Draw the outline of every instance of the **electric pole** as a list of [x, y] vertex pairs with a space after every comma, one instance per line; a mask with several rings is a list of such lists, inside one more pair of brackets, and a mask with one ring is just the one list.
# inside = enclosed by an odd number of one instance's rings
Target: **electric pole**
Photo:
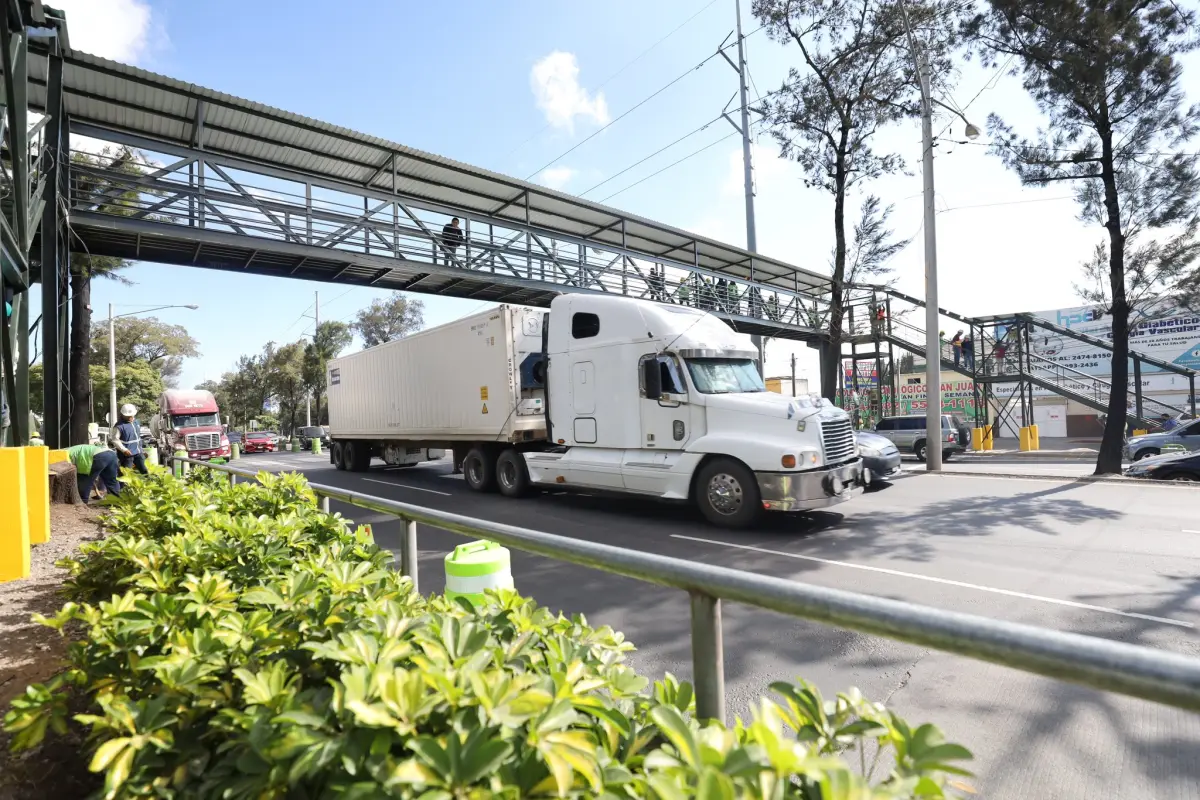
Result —
[[901, 10], [911, 51], [916, 63], [921, 98], [923, 194], [924, 216], [926, 330], [926, 471], [940, 471], [942, 467], [942, 443], [944, 436], [941, 423], [942, 411], [942, 399], [940, 383], [941, 372], [940, 368], [941, 344], [939, 332], [935, 190], [934, 175], [932, 101], [928, 60], [913, 36], [908, 16], [906, 0], [901, 1]]
[[[726, 115], [726, 119], [741, 133], [742, 140], [744, 175], [746, 230], [746, 247], [753, 254], [757, 252], [752, 156], [750, 132], [750, 114], [748, 94], [748, 70], [745, 52], [740, 9], [740, 0], [735, 0], [737, 48], [737, 64], [733, 65], [728, 56], [724, 56], [724, 49], [720, 51], [738, 74], [739, 82], [740, 112], [740, 126], [734, 122]], [[764, 344], [760, 335], [754, 334], [751, 338], [758, 352], [760, 376], [765, 376], [765, 359]], [[753, 257], [751, 263], [751, 273], [753, 278]]]

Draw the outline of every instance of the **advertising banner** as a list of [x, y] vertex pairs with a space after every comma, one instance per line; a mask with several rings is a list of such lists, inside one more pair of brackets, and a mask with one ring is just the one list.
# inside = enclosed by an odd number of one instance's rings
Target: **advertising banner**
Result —
[[[1131, 316], [1130, 349], [1143, 355], [1191, 369], [1200, 370], [1200, 315], [1168, 306], [1160, 305], [1136, 309]], [[1075, 370], [1103, 377], [1110, 375], [1111, 353], [1084, 342], [1049, 331], [1041, 330], [1031, 340], [1032, 351], [1036, 354]], [[1047, 311], [1033, 312], [1035, 316], [1062, 327], [1099, 339], [1112, 341], [1111, 316], [1088, 306]], [[1160, 367], [1142, 365], [1143, 376], [1153, 373], [1163, 373]], [[997, 326], [996, 334], [999, 338], [1005, 331], [1005, 326]]]
[[[968, 380], [948, 380], [942, 383], [942, 412], [948, 414], [952, 413], [965, 417], [973, 417], [975, 410], [975, 397], [973, 381]], [[915, 383], [902, 383], [899, 387], [899, 414], [912, 414], [923, 413], [927, 407], [927, 388], [925, 382]], [[885, 386], [884, 397], [888, 398], [891, 390]]]

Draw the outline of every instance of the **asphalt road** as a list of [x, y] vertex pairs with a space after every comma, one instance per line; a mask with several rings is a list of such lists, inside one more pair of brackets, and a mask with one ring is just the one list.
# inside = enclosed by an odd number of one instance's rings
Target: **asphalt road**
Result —
[[[566, 494], [546, 494], [520, 501], [473, 493], [443, 464], [356, 474], [334, 472], [325, 456], [273, 454], [246, 457], [239, 466], [304, 470], [313, 481], [544, 531], [933, 606], [1200, 655], [1200, 492], [1196, 488], [1033, 478], [906, 474], [886, 488], [809, 517], [770, 517], [758, 531], [730, 532], [710, 527], [692, 510], [649, 502]], [[726, 603], [724, 624], [728, 710], [743, 717], [770, 682], [802, 675], [829, 693], [855, 686], [914, 722], [931, 721], [976, 753], [974, 786], [988, 798], [1200, 797], [1200, 715], [1080, 688], [1001, 667]], [[639, 647], [632, 660], [642, 673], [691, 676], [687, 597], [683, 593], [515, 552], [512, 564], [517, 587], [543, 604], [621, 630]], [[419, 538], [422, 591], [439, 591], [443, 585], [442, 559], [462, 538], [422, 526]], [[397, 547], [398, 525], [381, 515], [346, 507], [334, 509], [359, 522], [371, 522], [382, 546]]]

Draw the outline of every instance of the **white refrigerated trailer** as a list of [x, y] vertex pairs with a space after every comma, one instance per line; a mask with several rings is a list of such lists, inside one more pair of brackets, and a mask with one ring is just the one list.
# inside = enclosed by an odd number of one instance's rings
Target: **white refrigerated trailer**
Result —
[[[393, 466], [443, 458], [445, 450], [457, 449], [465, 453], [473, 443], [513, 444], [545, 440], [544, 390], [535, 378], [543, 374], [541, 325], [546, 311], [518, 306], [499, 307], [329, 362], [327, 378], [332, 462], [341, 469], [365, 470], [374, 456]], [[528, 373], [522, 387], [522, 363]]]
[[848, 415], [819, 397], [788, 398], [765, 390], [749, 339], [712, 315], [694, 309], [604, 295], [570, 294], [554, 298], [550, 310], [505, 305], [328, 363], [331, 460], [340, 469], [365, 470], [374, 456], [394, 465], [438, 459], [450, 448], [470, 488], [517, 497], [538, 486], [620, 493], [694, 502], [712, 523], [733, 527], [749, 525], [764, 512], [822, 508], [851, 498], [867, 481]]

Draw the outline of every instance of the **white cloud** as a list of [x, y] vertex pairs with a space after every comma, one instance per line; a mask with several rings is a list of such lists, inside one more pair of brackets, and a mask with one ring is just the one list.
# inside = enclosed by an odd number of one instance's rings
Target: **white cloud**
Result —
[[138, 64], [152, 47], [151, 36], [153, 29], [151, 8], [145, 0], [57, 0], [53, 5], [66, 13], [71, 48], [125, 63]]
[[604, 124], [610, 120], [605, 98], [602, 92], [591, 94], [579, 84], [579, 69], [574, 53], [554, 51], [534, 64], [529, 77], [538, 108], [542, 110], [548, 123], [554, 127], [566, 129], [573, 132], [576, 117], [589, 119], [598, 124]]
[[575, 169], [565, 166], [558, 166], [548, 168], [541, 172], [538, 178], [539, 182], [552, 189], [559, 190], [563, 189], [578, 173]]

